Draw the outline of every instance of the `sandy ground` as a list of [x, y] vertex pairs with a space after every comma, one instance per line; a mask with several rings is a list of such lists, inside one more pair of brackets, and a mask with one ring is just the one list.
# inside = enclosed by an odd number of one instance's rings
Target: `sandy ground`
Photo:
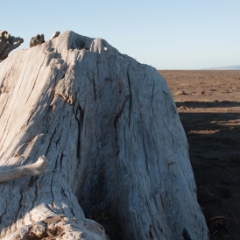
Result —
[[220, 239], [231, 240], [240, 240], [240, 201], [240, 71], [226, 71], [159, 71], [161, 75], [165, 78], [171, 90], [179, 112], [181, 120], [187, 135], [189, 143], [189, 153], [196, 180], [198, 192], [198, 199], [209, 226], [212, 240]]

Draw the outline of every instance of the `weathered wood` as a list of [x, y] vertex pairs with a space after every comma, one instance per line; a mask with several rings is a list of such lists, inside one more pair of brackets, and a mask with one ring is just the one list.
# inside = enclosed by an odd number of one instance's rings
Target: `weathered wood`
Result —
[[0, 183], [21, 178], [24, 177], [33, 176], [42, 174], [46, 170], [47, 164], [47, 158], [46, 160], [45, 156], [40, 156], [36, 162], [37, 163], [27, 165], [25, 166], [16, 167], [12, 169], [6, 170], [1, 172], [0, 177]]
[[59, 36], [60, 35], [60, 31], [56, 31], [52, 36], [50, 39], [52, 40], [53, 39]]
[[45, 34], [37, 34], [37, 35], [31, 38], [30, 41], [29, 46], [32, 47], [39, 45], [40, 45], [45, 42], [44, 35]]
[[29, 164], [40, 156], [45, 155], [49, 162], [47, 171], [38, 177], [28, 177], [0, 184], [0, 217], [1, 237], [10, 240], [20, 234], [18, 239], [30, 239], [30, 235], [38, 239], [44, 236], [50, 238], [51, 233], [57, 239], [107, 239], [103, 227], [112, 239], [139, 239], [143, 240], [158, 239], [170, 240], [181, 239], [203, 240], [208, 239], [208, 232], [205, 220], [196, 199], [196, 188], [188, 154], [188, 144], [171, 94], [165, 81], [154, 68], [139, 63], [126, 55], [121, 54], [103, 39], [91, 39], [71, 32], [67, 32], [37, 47], [17, 52], [10, 58], [0, 64], [0, 127], [0, 166], [20, 166]]
[[18, 37], [14, 37], [10, 35], [7, 31], [1, 31], [0, 29], [0, 61], [3, 60], [8, 57], [8, 55], [11, 51], [15, 49], [22, 44], [24, 40], [22, 38]]

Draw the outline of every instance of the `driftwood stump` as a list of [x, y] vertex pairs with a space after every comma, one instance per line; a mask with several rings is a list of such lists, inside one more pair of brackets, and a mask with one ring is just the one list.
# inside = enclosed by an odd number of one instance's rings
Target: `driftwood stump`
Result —
[[154, 68], [139, 63], [126, 55], [121, 54], [103, 39], [91, 39], [72, 32], [66, 32], [58, 37], [43, 44], [36, 48], [14, 53], [14, 57], [0, 63], [0, 174], [10, 169], [34, 163], [43, 154], [48, 161], [48, 169], [41, 175], [22, 178], [5, 182], [0, 184], [0, 219], [1, 239], [107, 239], [106, 232], [111, 239], [148, 240], [152, 239], [177, 240], [208, 240], [208, 230], [202, 213], [196, 198], [196, 188], [188, 154], [188, 144], [170, 91], [165, 81]]

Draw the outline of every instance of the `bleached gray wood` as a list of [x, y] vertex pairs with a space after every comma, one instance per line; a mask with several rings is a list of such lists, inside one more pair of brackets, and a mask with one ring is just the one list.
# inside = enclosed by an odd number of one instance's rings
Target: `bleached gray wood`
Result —
[[33, 164], [31, 164], [14, 168], [0, 172], [0, 183], [21, 178], [23, 177], [27, 177], [32, 176], [39, 175], [45, 172], [47, 165], [47, 159], [44, 157], [46, 156], [40, 156], [37, 161]]
[[165, 81], [154, 68], [141, 64], [126, 55], [121, 54], [104, 40], [87, 38], [72, 32], [66, 32], [58, 37], [45, 43], [30, 49], [18, 51], [0, 64], [0, 165], [1, 171], [9, 167], [26, 165], [32, 163], [40, 156], [45, 155], [48, 160], [48, 167], [46, 172], [38, 177], [28, 177], [0, 184], [0, 226], [2, 239], [12, 239], [21, 233], [21, 240], [29, 236], [50, 236], [50, 232], [54, 232], [58, 239], [106, 239], [103, 226], [111, 239], [142, 240], [158, 239], [169, 240], [208, 240], [207, 226], [196, 198], [196, 188], [188, 154], [188, 144], [171, 94]]
[[60, 35], [60, 31], [56, 31], [52, 36], [50, 39], [52, 40], [53, 39], [59, 36]]

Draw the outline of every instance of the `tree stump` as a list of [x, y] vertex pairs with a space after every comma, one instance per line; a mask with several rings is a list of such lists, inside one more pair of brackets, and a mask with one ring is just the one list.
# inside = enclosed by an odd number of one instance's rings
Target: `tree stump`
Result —
[[208, 232], [205, 220], [197, 202], [195, 182], [188, 154], [188, 143], [170, 91], [165, 81], [154, 68], [140, 63], [126, 55], [121, 54], [104, 40], [85, 37], [72, 32], [66, 32], [56, 38], [33, 48], [16, 52], [13, 56], [0, 63], [0, 174], [22, 167], [28, 168], [28, 164], [34, 164], [41, 155], [48, 160], [48, 167], [44, 173], [37, 176], [30, 171], [25, 177], [0, 183], [0, 239], [108, 239], [107, 234], [110, 239], [145, 240], [157, 239], [172, 240], [208, 240]]

